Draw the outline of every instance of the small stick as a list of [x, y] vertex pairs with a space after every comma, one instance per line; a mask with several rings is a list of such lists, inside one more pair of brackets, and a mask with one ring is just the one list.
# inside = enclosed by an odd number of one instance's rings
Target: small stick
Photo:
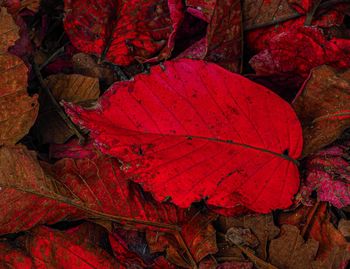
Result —
[[78, 138], [79, 139], [79, 143], [82, 144], [85, 142], [85, 138], [80, 132], [75, 125], [71, 120], [66, 114], [53, 95], [51, 91], [48, 87], [45, 86], [45, 83], [39, 68], [37, 64], [36, 64], [34, 60], [32, 60], [32, 63], [35, 74], [37, 77], [41, 87], [47, 94], [52, 102], [57, 112], [67, 125], [74, 133]]
[[307, 14], [304, 25], [306, 26], [310, 26], [312, 22], [314, 16], [316, 12], [322, 1], [323, 0], [318, 0], [318, 2], [317, 0], [308, 14]]
[[56, 57], [60, 54], [64, 52], [64, 47], [65, 45], [61, 47], [57, 50], [51, 55], [48, 58], [45, 62], [38, 67], [40, 71], [45, 67]]

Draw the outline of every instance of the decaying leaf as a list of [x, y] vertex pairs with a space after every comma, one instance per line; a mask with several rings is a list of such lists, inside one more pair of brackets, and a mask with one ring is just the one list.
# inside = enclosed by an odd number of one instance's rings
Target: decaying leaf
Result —
[[113, 71], [110, 69], [100, 65], [96, 61], [92, 56], [84, 53], [78, 53], [72, 56], [72, 58], [73, 68], [75, 72], [83, 75], [86, 76], [98, 78], [104, 80], [108, 85], [112, 84], [114, 80], [115, 80]]
[[276, 21], [282, 21], [298, 17], [300, 14], [290, 5], [289, 0], [243, 0], [244, 27], [246, 31], [247, 30], [262, 27], [273, 24], [275, 20]]
[[28, 70], [23, 61], [19, 58], [6, 52], [7, 48], [12, 45], [18, 36], [18, 28], [14, 23], [11, 16], [8, 15], [5, 8], [1, 8], [0, 15], [0, 131], [0, 144], [14, 144], [20, 140], [25, 135], [26, 135], [33, 124], [36, 118], [38, 112], [38, 108], [37, 96], [31, 97], [27, 96], [27, 74]]
[[338, 229], [341, 234], [346, 238], [349, 240], [350, 236], [350, 220], [342, 219], [341, 219], [338, 224]]
[[346, 142], [340, 146], [339, 144], [320, 151], [312, 155], [306, 162], [306, 176], [302, 183], [300, 192], [303, 198], [307, 201], [311, 195], [313, 191], [317, 191], [317, 196], [320, 201], [326, 201], [339, 208], [350, 205], [350, 163], [348, 159], [350, 146], [350, 142]]
[[317, 253], [317, 259], [315, 268], [328, 269], [326, 268], [338, 269], [338, 268], [342, 269], [346, 268], [350, 258], [350, 245], [344, 237], [339, 230], [337, 230], [330, 220], [331, 217], [327, 208], [327, 203], [322, 203], [318, 209], [316, 213], [311, 226], [309, 230], [309, 237], [313, 238], [319, 242], [319, 249]]
[[116, 269], [126, 269], [127, 267], [117, 261], [115, 258], [99, 245], [99, 229], [93, 226], [94, 230], [90, 225], [82, 225], [67, 231], [58, 231], [43, 226], [36, 228], [23, 237], [18, 239], [25, 247], [26, 252], [33, 258], [33, 262], [36, 268], [50, 269], [51, 268], [81, 268], [92, 269], [97, 268]]
[[259, 258], [266, 260], [268, 256], [267, 253], [268, 247], [267, 249], [268, 242], [275, 238], [279, 234], [280, 230], [274, 223], [273, 218], [271, 214], [267, 215], [249, 215], [240, 217], [232, 218], [224, 217], [220, 217], [218, 221], [219, 230], [226, 233], [233, 227], [242, 227], [251, 230], [258, 240], [258, 245], [252, 248], [256, 249], [256, 253]]
[[85, 214], [80, 214], [78, 209], [69, 205], [65, 201], [69, 202], [69, 197], [78, 204], [78, 201], [71, 197], [70, 193], [65, 192], [65, 189], [60, 187], [59, 182], [56, 182], [45, 175], [36, 158], [34, 153], [30, 152], [23, 146], [13, 147], [0, 147], [0, 180], [1, 194], [0, 205], [2, 208], [0, 220], [0, 234], [14, 233], [29, 229], [39, 224], [51, 224], [65, 220], [73, 220], [82, 218]]
[[290, 269], [302, 269], [319, 268], [314, 266], [314, 262], [319, 245], [317, 241], [310, 239], [305, 243], [303, 239], [298, 228], [294, 226], [290, 225], [283, 225], [281, 228], [281, 233], [279, 237], [271, 241], [269, 251], [269, 255], [271, 263], [279, 268]]
[[[84, 104], [88, 106], [97, 99], [100, 93], [99, 84], [99, 79], [76, 74], [58, 74], [49, 76], [45, 81], [45, 86], [49, 88], [58, 102], [63, 100], [77, 104]], [[58, 114], [48, 96], [42, 96], [40, 102], [41, 100], [42, 105], [40, 109], [38, 119], [35, 126], [40, 135], [40, 140], [43, 144], [52, 143], [63, 144], [74, 135], [74, 131], [70, 128], [67, 125], [60, 115]]]
[[154, 57], [160, 60], [168, 57], [174, 46], [174, 36], [182, 17], [181, 9], [182, 5], [181, 1], [175, 0], [160, 0], [144, 1], [140, 0], [124, 1], [101, 0], [97, 1], [65, 0], [65, 8], [66, 14], [64, 22], [65, 30], [74, 46], [83, 52], [98, 55], [101, 60], [105, 60], [118, 65], [127, 65], [136, 59], [140, 61], [144, 61]]
[[187, 50], [180, 54], [179, 58], [182, 57], [188, 57], [194, 59], [204, 59], [208, 61], [216, 63], [234, 72], [240, 72], [241, 67], [242, 45], [242, 26], [241, 3], [237, 0], [214, 0], [206, 1], [186, 0], [187, 11], [194, 16], [208, 23], [206, 36], [192, 45]]
[[229, 72], [215, 65], [201, 61], [183, 59], [152, 68], [150, 75], [138, 75], [131, 81], [115, 83], [98, 102], [97, 109], [84, 109], [80, 107], [66, 104], [66, 110], [75, 122], [90, 130], [90, 134], [104, 153], [116, 156], [122, 160], [127, 173], [147, 191], [151, 191], [157, 201], [171, 200], [181, 207], [189, 207], [193, 202], [205, 199], [209, 205], [225, 208], [233, 208], [239, 204], [258, 212], [267, 212], [277, 208], [285, 208], [291, 205], [291, 200], [298, 188], [299, 182], [298, 170], [294, 160], [299, 157], [302, 142], [299, 122], [290, 106], [267, 89], [240, 76]]
[[303, 130], [304, 143], [303, 156], [313, 153], [336, 140], [346, 128], [350, 127], [350, 70], [339, 72], [328, 66], [321, 66], [313, 70], [308, 80], [293, 103], [293, 106], [302, 124]]
[[31, 257], [27, 256], [27, 255], [24, 250], [18, 249], [16, 248], [7, 242], [0, 242], [0, 264], [1, 268], [22, 269], [33, 269], [34, 267], [33, 261]]
[[14, 45], [15, 41], [19, 38], [19, 33], [18, 35], [19, 28], [15, 23], [11, 15], [7, 12], [6, 8], [2, 7], [0, 7], [0, 51], [2, 55], [9, 47]]
[[155, 235], [158, 239], [167, 244], [167, 250], [173, 250], [175, 253], [168, 253], [169, 260], [176, 254], [177, 261], [187, 268], [191, 268], [192, 264], [198, 262], [207, 255], [216, 253], [215, 232], [210, 223], [216, 216], [212, 214], [203, 214], [196, 209], [188, 210], [177, 209], [174, 205], [157, 203], [141, 191], [137, 185], [128, 182], [120, 169], [118, 160], [103, 156], [97, 156], [92, 159], [83, 159], [79, 160], [65, 159], [58, 162], [53, 166], [43, 164], [49, 174], [45, 174], [38, 164], [34, 156], [23, 147], [15, 147], [11, 148], [1, 147], [0, 152], [1, 180], [0, 184], [2, 196], [1, 205], [4, 209], [1, 214], [0, 221], [1, 234], [12, 233], [29, 229], [38, 224], [53, 223], [64, 220], [75, 220], [90, 217], [97, 219], [115, 221], [126, 224], [134, 228], [145, 229], [149, 232], [149, 238], [157, 244], [162, 243], [152, 238], [152, 231], [158, 230], [167, 233]]
[[279, 222], [282, 226], [286, 224], [300, 227], [303, 231], [305, 237], [311, 239], [316, 240], [319, 244], [316, 259], [313, 263], [313, 268], [318, 269], [345, 269], [350, 258], [350, 245], [343, 236], [330, 221], [330, 215], [327, 209], [327, 204], [322, 202], [316, 208], [304, 206], [293, 212], [286, 213], [281, 215]]
[[3, 5], [8, 9], [10, 13], [15, 15], [22, 10], [26, 8], [27, 9], [33, 12], [37, 12], [39, 10], [40, 4], [40, 0], [3, 0]]

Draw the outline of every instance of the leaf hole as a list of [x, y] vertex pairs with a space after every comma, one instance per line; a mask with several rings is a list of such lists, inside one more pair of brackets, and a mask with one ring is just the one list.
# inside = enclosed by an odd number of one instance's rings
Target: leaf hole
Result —
[[286, 156], [289, 156], [289, 149], [285, 149], [282, 154]]

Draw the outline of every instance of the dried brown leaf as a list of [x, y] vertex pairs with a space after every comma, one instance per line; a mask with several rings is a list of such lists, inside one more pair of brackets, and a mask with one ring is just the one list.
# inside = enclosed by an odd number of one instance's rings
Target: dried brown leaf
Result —
[[[99, 79], [76, 74], [67, 75], [67, 74], [50, 75], [45, 81], [46, 85], [51, 91], [58, 102], [62, 100], [78, 104], [90, 103], [98, 98], [100, 93]], [[42, 143], [55, 143], [60, 144], [65, 143], [68, 139], [74, 135], [74, 131], [67, 126], [65, 122], [56, 111], [51, 101], [47, 99], [47, 97], [43, 96], [41, 101], [42, 105], [40, 111], [36, 127], [40, 135], [40, 139]]]
[[350, 70], [342, 72], [338, 72], [334, 69], [325, 65], [312, 70], [308, 80], [294, 102], [293, 106], [302, 124], [303, 130], [304, 144], [303, 155], [305, 156], [316, 151], [325, 146], [335, 141], [342, 133], [346, 129], [350, 126]]
[[[28, 70], [23, 61], [16, 56], [0, 52], [0, 131], [0, 144], [14, 144], [20, 140], [23, 136], [27, 134], [29, 130], [35, 122], [39, 108], [37, 100], [37, 96], [29, 97], [26, 91], [27, 85], [27, 74]], [[1, 21], [0, 24], [2, 26]]]
[[8, 48], [8, 47], [12, 46], [19, 37], [19, 28], [15, 23], [11, 15], [7, 12], [6, 8], [2, 7], [0, 9], [0, 53], [6, 52]]
[[269, 250], [270, 260], [272, 264], [281, 269], [308, 269], [313, 268], [313, 263], [316, 256], [319, 244], [316, 240], [310, 239], [305, 243], [303, 239], [298, 228], [294, 226], [290, 225], [283, 225], [281, 228], [281, 233], [279, 237], [271, 241]]

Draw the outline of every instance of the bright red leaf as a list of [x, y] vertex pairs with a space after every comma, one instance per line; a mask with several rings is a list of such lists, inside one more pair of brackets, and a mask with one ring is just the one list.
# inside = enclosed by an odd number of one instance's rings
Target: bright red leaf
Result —
[[88, 0], [64, 0], [65, 4], [66, 16], [64, 22], [65, 29], [71, 41], [75, 47], [84, 52], [98, 55], [101, 59], [120, 65], [128, 65], [135, 59], [142, 61], [152, 58], [163, 59], [168, 57], [174, 45], [174, 36], [183, 16], [181, 9], [182, 7], [182, 2], [178, 0], [153, 0], [149, 1], [135, 0], [128, 1], [116, 0], [100, 0], [96, 1]]
[[240, 76], [229, 72], [213, 64], [186, 59], [172, 62], [166, 62], [163, 69], [160, 65], [153, 68], [150, 75], [140, 75], [135, 77], [133, 81], [115, 83], [100, 100], [95, 109], [85, 109], [67, 104], [67, 111], [75, 122], [91, 130], [91, 135], [104, 153], [116, 156], [122, 160], [124, 171], [130, 172], [134, 180], [142, 185], [145, 190], [152, 192], [157, 201], [171, 200], [180, 207], [189, 207], [192, 202], [206, 199], [208, 204], [224, 208], [231, 208], [240, 204], [259, 212], [267, 212], [277, 208], [285, 208], [289, 206], [299, 184], [298, 170], [294, 160], [299, 157], [302, 146], [302, 137], [299, 121], [289, 105], [267, 89]]

